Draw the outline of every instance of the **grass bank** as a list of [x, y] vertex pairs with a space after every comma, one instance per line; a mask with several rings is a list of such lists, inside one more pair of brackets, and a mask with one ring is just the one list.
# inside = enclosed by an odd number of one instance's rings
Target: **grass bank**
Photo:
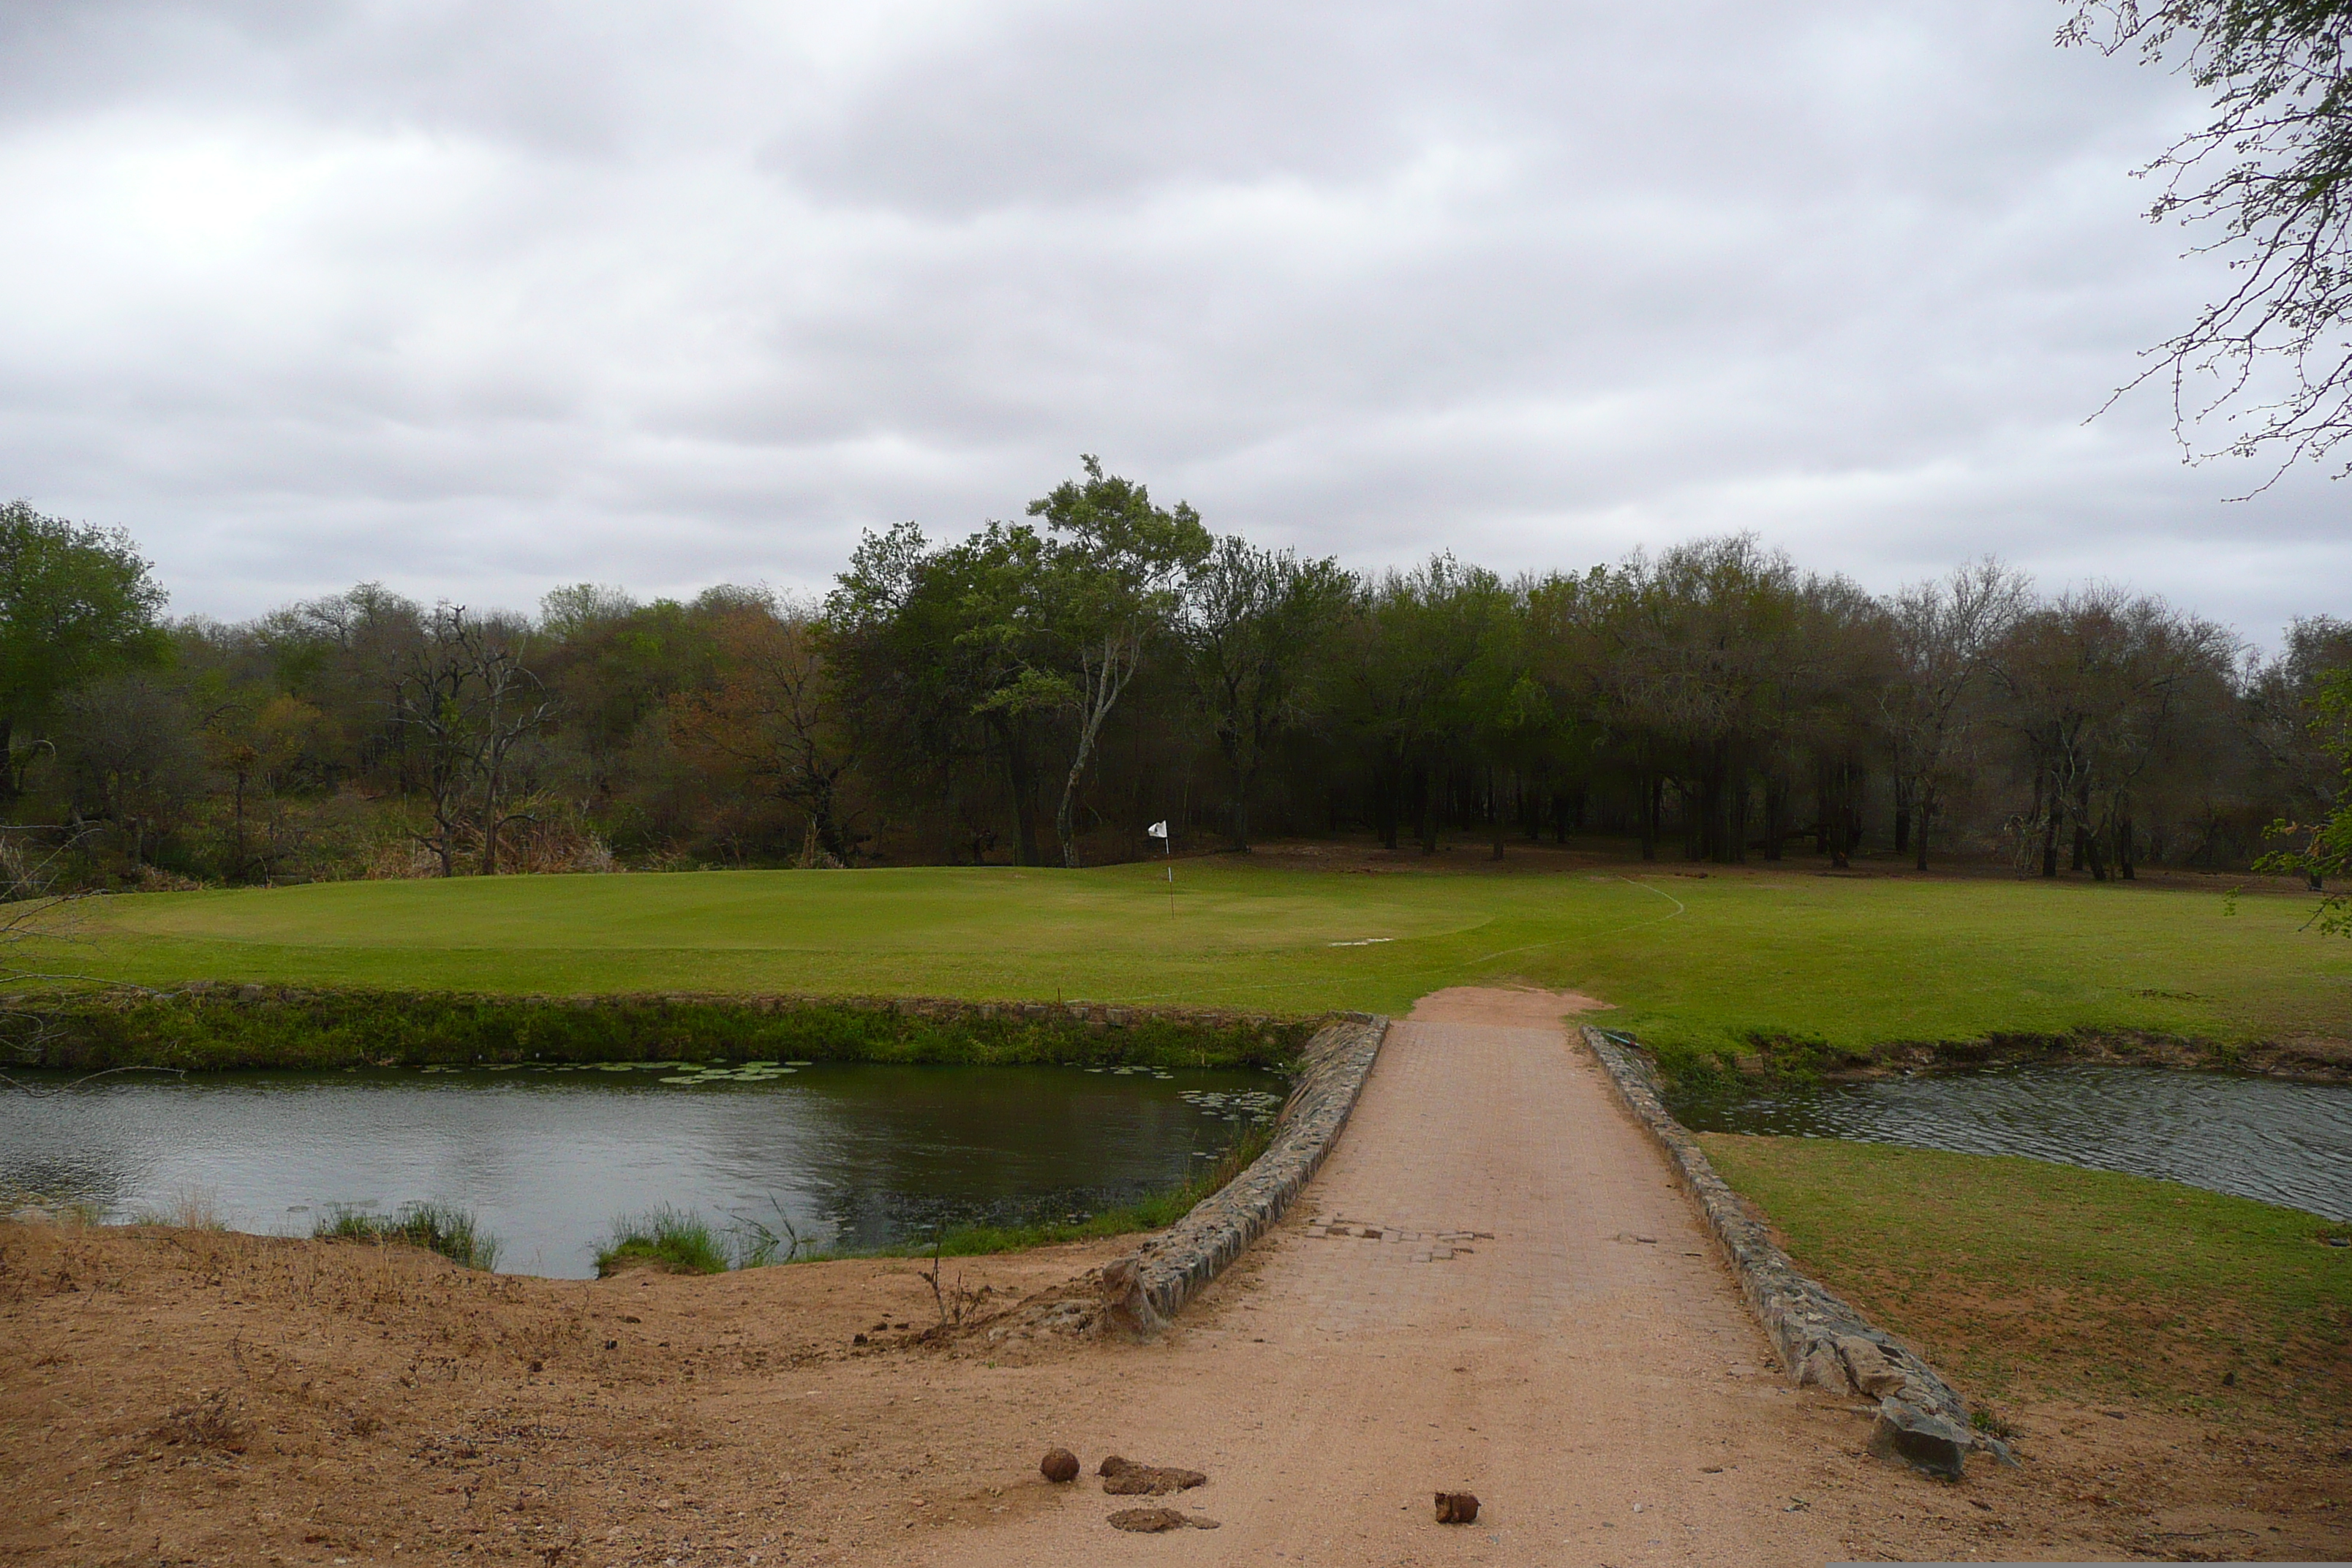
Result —
[[[1498, 871], [1336, 849], [1318, 869], [1272, 856], [1181, 862], [1172, 895], [1158, 866], [1076, 870], [950, 868], [480, 879], [120, 896], [83, 905], [46, 967], [165, 988], [204, 980], [362, 992], [573, 996], [647, 994], [955, 996], [984, 1002], [1068, 997], [1136, 1007], [1181, 1005], [1302, 1018], [1345, 1007], [1394, 1013], [1444, 985], [1518, 982], [1578, 989], [1617, 1005], [1609, 1019], [1675, 1061], [1703, 1064], [1780, 1041], [1820, 1052], [1867, 1052], [1892, 1044], [2095, 1035], [2244, 1044], [2352, 1036], [2352, 944], [2303, 931], [2310, 902], [2284, 892], [2245, 897], [2225, 913], [2228, 887], [1826, 876], [1810, 870], [1643, 867], [1526, 855]], [[763, 1043], [754, 1055], [812, 1055], [812, 1049]]]
[[450, 995], [420, 991], [215, 986], [204, 984], [165, 994], [85, 993], [17, 1004], [18, 1037], [37, 1039], [35, 1066], [83, 1070], [150, 1066], [209, 1070], [476, 1063], [789, 1059], [994, 1065], [1132, 1064], [1202, 1067], [1279, 1067], [1293, 1058], [1317, 1023], [1196, 1010], [986, 1005], [918, 999], [849, 1001], [751, 997]]
[[2336, 1429], [2352, 1424], [2352, 1248], [2325, 1244], [2347, 1230], [2308, 1214], [2164, 1182], [2018, 1158], [1966, 1155], [1843, 1141], [1703, 1134], [1699, 1139], [1723, 1177], [1767, 1215], [1798, 1264], [1886, 1328], [1912, 1340], [1973, 1398], [2041, 1397], [2098, 1403], [2139, 1400], [2209, 1416]]

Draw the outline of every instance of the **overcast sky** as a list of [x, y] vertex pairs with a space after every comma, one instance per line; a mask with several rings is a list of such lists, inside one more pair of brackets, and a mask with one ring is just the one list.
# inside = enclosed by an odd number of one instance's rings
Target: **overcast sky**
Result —
[[184, 613], [236, 617], [372, 578], [425, 598], [527, 608], [555, 583], [593, 579], [650, 596], [730, 580], [820, 588], [862, 530], [912, 517], [937, 537], [1016, 514], [1090, 452], [1225, 530], [1376, 568], [1447, 549], [1502, 570], [1577, 568], [1704, 533], [1744, 530], [1881, 591], [1990, 551], [2057, 584], [2097, 575], [2162, 593], [2266, 643], [2296, 613], [2352, 613], [2352, 490], [2309, 471], [2232, 505], [2267, 469], [2183, 466], [2160, 393], [2084, 421], [2216, 285], [2218, 267], [2141, 216], [2152, 193], [2130, 174], [2200, 113], [2178, 78], [2052, 42], [2063, 6], [2001, 0], [1781, 4], [785, 4], [20, 3], [0, 11], [0, 494], [135, 535]]

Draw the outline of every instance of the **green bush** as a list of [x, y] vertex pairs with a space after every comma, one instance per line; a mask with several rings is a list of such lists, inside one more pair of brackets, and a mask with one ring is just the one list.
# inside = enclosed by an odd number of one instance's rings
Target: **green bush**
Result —
[[348, 1209], [335, 1209], [319, 1222], [312, 1233], [317, 1239], [403, 1243], [426, 1248], [466, 1267], [485, 1270], [493, 1269], [499, 1245], [497, 1239], [480, 1231], [472, 1211], [450, 1205], [422, 1203], [406, 1205], [392, 1215], [376, 1215]]

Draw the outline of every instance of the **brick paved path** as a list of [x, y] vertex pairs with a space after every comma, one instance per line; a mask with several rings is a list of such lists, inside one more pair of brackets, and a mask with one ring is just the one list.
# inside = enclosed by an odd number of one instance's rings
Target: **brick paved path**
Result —
[[[1116, 1500], [1084, 1481], [1042, 1515], [937, 1546], [937, 1560], [1004, 1563], [1820, 1563], [1846, 1555], [1870, 1535], [1869, 1519], [1917, 1508], [1919, 1483], [1858, 1457], [1867, 1421], [1822, 1396], [1788, 1392], [1769, 1369], [1766, 1346], [1660, 1157], [1618, 1110], [1590, 1055], [1505, 993], [1484, 1005], [1517, 1026], [1447, 1020], [1480, 1015], [1480, 994], [1440, 996], [1394, 1028], [1347, 1132], [1291, 1218], [1195, 1305], [1167, 1345], [1118, 1352], [1116, 1384], [1074, 1395], [1066, 1427], [1089, 1464], [1103, 1452], [1209, 1470], [1213, 1483], [1180, 1500], [1222, 1526], [1159, 1537], [1126, 1537], [1103, 1524]], [[1474, 1489], [1486, 1504], [1476, 1527], [1441, 1529], [1430, 1521], [1433, 1490]]]

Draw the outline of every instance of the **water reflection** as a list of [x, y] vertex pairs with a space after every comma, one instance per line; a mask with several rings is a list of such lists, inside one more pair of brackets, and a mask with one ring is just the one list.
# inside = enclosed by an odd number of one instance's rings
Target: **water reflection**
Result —
[[2306, 1210], [2340, 1221], [2352, 1220], [2352, 1085], [2295, 1083], [2261, 1078], [2107, 1066], [2080, 1065], [1999, 1068], [1802, 1089], [1779, 1089], [1725, 1099], [1676, 1096], [1673, 1108], [1685, 1123], [1697, 1130], [1854, 1139], [1973, 1153], [2015, 1154], [2156, 1177]]
[[982, 1218], [1006, 1221], [1090, 1212], [1179, 1182], [1248, 1127], [1233, 1097], [1279, 1091], [1281, 1080], [1263, 1073], [1190, 1070], [1121, 1075], [1052, 1068], [937, 1068], [819, 1063], [769, 1080], [665, 1087], [649, 1073], [362, 1073], [224, 1075], [180, 1081], [109, 1080], [67, 1095], [0, 1097], [0, 1189], [92, 1205], [118, 1218], [202, 1189], [239, 1228], [306, 1234], [318, 1212], [337, 1205], [382, 1208], [427, 1199], [467, 1205], [502, 1242], [502, 1268], [566, 1277], [588, 1275], [593, 1248], [616, 1216], [665, 1204], [791, 1226], [818, 1244], [872, 1246], [912, 1238], [937, 1223]]

